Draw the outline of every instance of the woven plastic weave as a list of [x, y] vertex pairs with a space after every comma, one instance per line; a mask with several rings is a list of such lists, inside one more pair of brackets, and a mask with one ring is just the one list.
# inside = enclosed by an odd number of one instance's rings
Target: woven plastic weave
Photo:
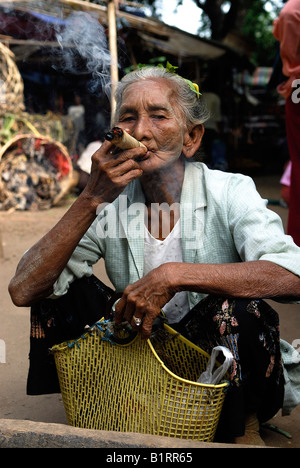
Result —
[[155, 344], [141, 339], [139, 334], [127, 345], [113, 344], [107, 330], [107, 322], [101, 321], [76, 341], [63, 343], [52, 348], [54, 355], [60, 383], [61, 391], [68, 422], [72, 426], [101, 430], [143, 433], [204, 441], [212, 441], [216, 431], [228, 383], [224, 382], [218, 385], [205, 385], [195, 382], [206, 367], [209, 355], [165, 325], [163, 331], [163, 337], [155, 340]]

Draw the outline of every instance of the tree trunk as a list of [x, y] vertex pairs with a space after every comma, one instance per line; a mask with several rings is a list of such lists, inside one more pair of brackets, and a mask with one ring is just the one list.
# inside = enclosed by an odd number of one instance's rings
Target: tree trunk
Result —
[[221, 40], [232, 30], [241, 30], [247, 10], [253, 5], [253, 0], [231, 0], [230, 4], [231, 4], [229, 11], [225, 14], [222, 9], [223, 0], [206, 0], [203, 3], [198, 0], [194, 0], [197, 6], [203, 10], [203, 11], [208, 17], [211, 23], [211, 38], [215, 40]]

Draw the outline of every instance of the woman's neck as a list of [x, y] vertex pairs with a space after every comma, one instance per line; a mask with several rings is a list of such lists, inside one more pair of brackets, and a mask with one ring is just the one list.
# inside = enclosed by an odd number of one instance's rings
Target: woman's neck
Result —
[[146, 205], [150, 205], [153, 203], [166, 203], [170, 205], [180, 202], [182, 187], [184, 176], [184, 163], [180, 158], [171, 166], [152, 173], [143, 175], [141, 179], [141, 183], [144, 194], [145, 195]]
[[184, 166], [183, 161], [179, 160], [171, 167], [143, 176], [141, 180], [142, 186], [145, 196], [146, 205], [145, 222], [150, 233], [157, 239], [164, 240], [170, 233], [180, 217], [180, 204], [181, 193], [184, 175]]

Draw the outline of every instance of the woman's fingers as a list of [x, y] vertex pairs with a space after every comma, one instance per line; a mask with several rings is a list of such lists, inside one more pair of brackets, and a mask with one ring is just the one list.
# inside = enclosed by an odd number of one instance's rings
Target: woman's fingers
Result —
[[149, 339], [152, 329], [153, 322], [159, 314], [161, 309], [159, 307], [155, 308], [151, 308], [151, 309], [143, 307], [138, 307], [133, 304], [127, 303], [124, 309], [124, 312], [118, 315], [117, 323], [119, 323], [123, 320], [118, 318], [121, 316], [136, 330], [139, 331], [144, 339]]
[[86, 186], [85, 191], [88, 196], [98, 200], [98, 204], [105, 202], [109, 203], [115, 200], [117, 196], [121, 193], [128, 184], [137, 178], [141, 177], [143, 173], [138, 162], [133, 158], [144, 153], [144, 148], [137, 148], [132, 150], [119, 152], [117, 155], [111, 154], [113, 147], [109, 142], [104, 142], [102, 146], [96, 151], [92, 157], [92, 164], [91, 173]]
[[[172, 284], [168, 278], [172, 275], [175, 267], [172, 263], [164, 264], [148, 273], [148, 274], [132, 284], [126, 287], [120, 300], [116, 306], [116, 313], [115, 318], [118, 324], [124, 319], [128, 321], [135, 329], [140, 331], [143, 339], [149, 338], [152, 330], [153, 322], [160, 313], [162, 308], [169, 302], [176, 292], [176, 288]], [[142, 320], [142, 324], [137, 323], [136, 319]]]
[[145, 310], [144, 305], [139, 305], [138, 301], [135, 301], [132, 296], [124, 292], [123, 296], [121, 298], [116, 305], [115, 310], [115, 321], [118, 323], [125, 319], [129, 323], [136, 329], [140, 328], [143, 321]]
[[105, 161], [109, 161], [113, 167], [123, 163], [125, 161], [130, 160], [134, 160], [142, 156], [147, 152], [147, 148], [142, 147], [138, 147], [126, 150], [121, 150], [108, 142], [104, 142], [102, 146], [95, 152], [94, 156], [100, 158], [100, 159], [104, 158]]

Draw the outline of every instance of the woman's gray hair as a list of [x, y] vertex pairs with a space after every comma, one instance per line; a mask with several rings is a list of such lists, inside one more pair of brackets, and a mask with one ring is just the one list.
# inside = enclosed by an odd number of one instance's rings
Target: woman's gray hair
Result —
[[198, 98], [196, 92], [192, 91], [188, 83], [180, 76], [167, 71], [166, 69], [158, 67], [143, 67], [127, 74], [122, 79], [118, 84], [116, 92], [116, 107], [115, 122], [117, 122], [119, 118], [120, 109], [122, 102], [124, 92], [127, 88], [130, 85], [137, 81], [152, 79], [158, 79], [162, 78], [169, 81], [177, 95], [176, 97], [176, 101], [181, 112], [185, 119], [185, 123], [188, 129], [193, 125], [202, 124], [209, 118], [209, 113], [204, 103], [201, 94]]

